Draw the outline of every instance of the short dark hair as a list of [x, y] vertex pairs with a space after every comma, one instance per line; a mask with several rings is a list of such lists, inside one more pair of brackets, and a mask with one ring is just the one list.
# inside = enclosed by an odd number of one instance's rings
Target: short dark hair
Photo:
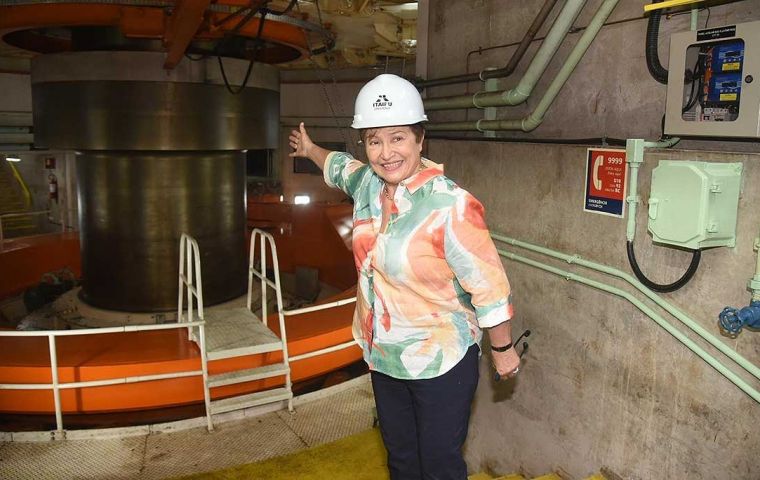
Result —
[[[425, 130], [422, 122], [414, 124], [408, 125], [402, 125], [404, 126], [408, 126], [411, 130], [415, 137], [416, 142], [419, 143], [421, 142], [424, 136]], [[378, 129], [383, 127], [377, 127], [375, 128], [369, 128], [361, 129], [359, 130], [361, 142], [366, 142], [367, 137]]]

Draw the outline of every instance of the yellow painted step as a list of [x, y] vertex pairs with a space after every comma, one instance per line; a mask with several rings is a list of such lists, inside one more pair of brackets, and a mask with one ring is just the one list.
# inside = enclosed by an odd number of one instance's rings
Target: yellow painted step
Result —
[[549, 474], [538, 477], [535, 477], [535, 478], [531, 480], [564, 480], [560, 476], [554, 473]]
[[486, 473], [481, 472], [473, 475], [468, 476], [468, 480], [495, 480], [491, 476]]
[[516, 474], [511, 474], [499, 477], [494, 480], [527, 480], [522, 475]]
[[607, 478], [603, 475], [599, 473], [585, 479], [586, 480], [607, 480]]

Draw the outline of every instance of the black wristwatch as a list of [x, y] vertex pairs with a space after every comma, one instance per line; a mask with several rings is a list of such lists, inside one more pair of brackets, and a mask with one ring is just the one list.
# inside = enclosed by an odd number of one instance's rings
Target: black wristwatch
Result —
[[501, 353], [508, 351], [508, 350], [514, 346], [511, 342], [506, 345], [501, 347], [497, 347], [492, 345], [491, 348], [493, 351]]

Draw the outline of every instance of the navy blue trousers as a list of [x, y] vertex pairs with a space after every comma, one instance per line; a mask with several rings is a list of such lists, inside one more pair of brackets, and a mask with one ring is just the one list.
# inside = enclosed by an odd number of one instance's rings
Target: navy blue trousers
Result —
[[388, 455], [388, 466], [392, 480], [466, 480], [467, 468], [462, 455], [462, 447], [466, 439], [472, 402], [479, 378], [478, 361], [478, 345], [472, 345], [465, 356], [453, 369], [436, 378], [419, 380], [401, 380], [373, 371], [371, 376], [381, 433]]

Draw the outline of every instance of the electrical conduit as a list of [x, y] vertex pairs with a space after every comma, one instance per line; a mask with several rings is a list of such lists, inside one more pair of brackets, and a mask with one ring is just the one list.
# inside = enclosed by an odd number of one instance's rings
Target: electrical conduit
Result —
[[545, 0], [544, 4], [505, 67], [496, 69], [485, 69], [478, 73], [464, 74], [434, 79], [422, 80], [418, 80], [414, 82], [415, 86], [420, 89], [424, 88], [461, 83], [466, 83], [472, 81], [484, 81], [490, 79], [507, 77], [511, 75], [520, 61], [557, 2], [557, 0]]
[[524, 75], [516, 87], [510, 90], [498, 92], [489, 92], [481, 91], [471, 95], [431, 98], [424, 100], [424, 107], [426, 111], [470, 108], [476, 107], [481, 108], [514, 105], [518, 105], [524, 102], [529, 96], [572, 26], [573, 22], [584, 6], [587, 0], [568, 0], [562, 9]]
[[686, 326], [735, 362], [754, 377], [760, 379], [760, 368], [755, 365], [725, 344], [680, 310], [647, 288], [632, 276], [620, 270], [584, 259], [577, 255], [570, 255], [547, 248], [538, 246], [496, 233], [491, 233], [492, 239], [567, 262], [569, 264], [575, 264], [624, 280], [642, 293], [655, 303], [680, 321]]
[[698, 268], [701, 258], [701, 249], [693, 250], [691, 261], [685, 273], [677, 280], [668, 284], [658, 284], [649, 279], [641, 270], [635, 257], [634, 240], [636, 225], [636, 212], [639, 199], [637, 192], [637, 184], [639, 167], [643, 162], [644, 148], [670, 148], [681, 140], [677, 136], [655, 142], [648, 142], [641, 139], [628, 139], [626, 143], [626, 161], [630, 168], [629, 194], [626, 200], [630, 208], [628, 216], [626, 249], [630, 265], [636, 276], [645, 287], [659, 293], [666, 293], [675, 291], [683, 287], [693, 276]]
[[760, 235], [754, 240], [754, 248], [757, 252], [757, 256], [756, 265], [755, 275], [751, 278], [749, 284], [749, 288], [751, 292], [751, 301], [760, 301]]
[[[527, 132], [532, 131], [542, 123], [545, 114], [576, 67], [614, 8], [620, 0], [604, 0], [592, 20], [571, 52], [565, 63], [562, 67], [533, 112], [521, 119], [501, 120], [486, 120], [438, 123], [431, 123], [426, 125], [426, 131], [458, 131], [467, 130], [471, 131], [508, 130], [521, 130]], [[493, 105], [494, 106], [503, 106], [507, 104]]]
[[606, 292], [626, 299], [687, 347], [757, 402], [760, 403], [760, 393], [741, 378], [700, 347], [650, 308], [626, 291], [577, 275], [507, 251], [496, 249], [501, 256], [529, 265], [559, 276]]

